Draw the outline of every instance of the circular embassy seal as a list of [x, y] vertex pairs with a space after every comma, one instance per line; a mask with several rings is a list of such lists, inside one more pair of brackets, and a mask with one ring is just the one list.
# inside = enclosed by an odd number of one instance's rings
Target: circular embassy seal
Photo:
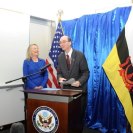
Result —
[[33, 112], [32, 119], [33, 124], [36, 130], [40, 133], [55, 133], [57, 131], [59, 124], [58, 116], [57, 115], [54, 110], [53, 110], [50, 108], [46, 106], [41, 106], [39, 107]]

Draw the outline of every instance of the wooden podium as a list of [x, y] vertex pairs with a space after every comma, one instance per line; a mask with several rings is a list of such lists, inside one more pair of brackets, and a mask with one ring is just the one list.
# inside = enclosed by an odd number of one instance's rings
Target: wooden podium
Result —
[[80, 117], [81, 111], [81, 101], [82, 91], [65, 89], [66, 90], [59, 89], [45, 88], [47, 89], [39, 90], [24, 90], [25, 96], [25, 101], [26, 121], [26, 132], [29, 133], [52, 133], [56, 132], [57, 133], [81, 133], [81, 115]]

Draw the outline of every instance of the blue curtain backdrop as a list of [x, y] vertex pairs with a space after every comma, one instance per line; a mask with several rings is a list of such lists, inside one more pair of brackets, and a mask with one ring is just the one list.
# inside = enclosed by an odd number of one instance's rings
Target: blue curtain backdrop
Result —
[[71, 20], [66, 21], [62, 21], [62, 25], [64, 32], [64, 34], [70, 36], [72, 39], [73, 44], [72, 44], [75, 49], [79, 50], [85, 54], [88, 64], [90, 71], [90, 77], [88, 81], [88, 103], [86, 113], [85, 124], [87, 127], [100, 130], [103, 133], [111, 132], [112, 133], [118, 133], [118, 132], [122, 133], [126, 133], [126, 125], [127, 123], [123, 108], [115, 93], [115, 92], [103, 70], [102, 65], [106, 59], [111, 50], [113, 46], [116, 42], [119, 35], [126, 23], [131, 9], [131, 7], [121, 7], [105, 13], [101, 13], [89, 15], [85, 15], [79, 18]]

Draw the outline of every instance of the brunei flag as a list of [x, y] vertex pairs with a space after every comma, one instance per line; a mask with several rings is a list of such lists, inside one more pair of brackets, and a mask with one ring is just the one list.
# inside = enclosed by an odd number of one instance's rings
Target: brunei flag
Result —
[[[126, 116], [129, 123], [131, 127], [131, 131], [133, 132], [133, 67], [130, 54], [129, 53], [129, 52], [125, 35], [125, 27], [120, 34], [118, 38], [116, 43], [112, 49], [109, 55], [105, 61], [103, 65], [103, 68], [106, 74], [114, 89], [124, 109], [125, 113]], [[131, 29], [131, 24], [130, 27]]]

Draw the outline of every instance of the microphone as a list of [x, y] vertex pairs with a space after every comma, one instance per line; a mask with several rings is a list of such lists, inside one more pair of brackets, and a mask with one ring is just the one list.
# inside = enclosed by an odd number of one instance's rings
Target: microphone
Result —
[[47, 67], [51, 66], [51, 64], [47, 64], [39, 70], [44, 71]]

